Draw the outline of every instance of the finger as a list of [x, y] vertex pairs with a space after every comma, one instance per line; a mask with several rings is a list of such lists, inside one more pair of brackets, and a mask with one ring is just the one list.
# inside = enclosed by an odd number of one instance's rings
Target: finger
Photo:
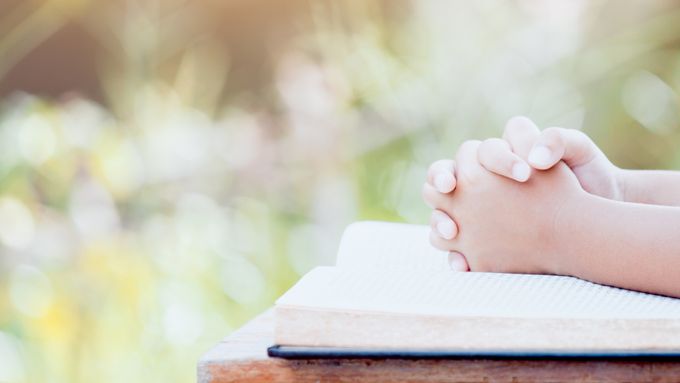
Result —
[[440, 210], [434, 210], [431, 215], [430, 223], [431, 229], [435, 232], [441, 237], [445, 239], [450, 240], [455, 238], [458, 232], [457, 226], [455, 222], [449, 215], [444, 212]]
[[452, 160], [438, 160], [431, 164], [427, 173], [427, 181], [441, 193], [449, 193], [453, 191], [456, 185], [455, 172], [455, 162]]
[[477, 140], [468, 140], [461, 145], [456, 155], [457, 173], [459, 177], [464, 174], [471, 175], [475, 174], [481, 167], [477, 159], [477, 152], [481, 142]]
[[531, 169], [525, 161], [512, 152], [511, 148], [507, 141], [497, 138], [492, 138], [484, 141], [480, 144], [477, 154], [479, 162], [483, 167], [492, 172], [515, 180], [519, 182], [524, 182], [529, 179]]
[[544, 130], [540, 135], [530, 152], [528, 159], [529, 164], [537, 169], [549, 169], [561, 160], [563, 161], [571, 168], [583, 165], [593, 160], [597, 155], [599, 150], [587, 135], [578, 130], [553, 127]]
[[523, 159], [527, 158], [533, 145], [540, 133], [538, 127], [529, 118], [521, 116], [517, 116], [512, 118], [507, 122], [504, 130], [503, 137], [509, 144], [513, 152]]
[[440, 236], [435, 231], [431, 231], [429, 236], [429, 240], [432, 246], [440, 250], [445, 251], [456, 251], [457, 242], [454, 240], [449, 240], [445, 239]]
[[445, 210], [443, 209], [451, 197], [446, 194], [443, 194], [436, 189], [428, 183], [424, 183], [422, 189], [422, 197], [425, 202], [430, 208], [434, 209]]
[[453, 271], [464, 272], [470, 271], [470, 268], [468, 264], [467, 260], [464, 255], [456, 251], [450, 251], [448, 254], [448, 262], [450, 267]]

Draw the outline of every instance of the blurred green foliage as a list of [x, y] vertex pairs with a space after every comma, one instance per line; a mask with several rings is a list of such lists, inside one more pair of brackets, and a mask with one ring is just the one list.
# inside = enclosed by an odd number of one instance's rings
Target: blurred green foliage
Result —
[[[136, 1], [53, 0], [21, 3], [0, 17], [0, 82], [23, 57], [70, 20], [75, 20], [109, 52], [98, 68], [103, 99], [96, 101], [75, 93], [56, 98], [28, 94], [17, 89], [2, 100], [0, 118], [0, 382], [187, 381], [194, 379], [196, 359], [209, 347], [252, 316], [266, 308], [303, 273], [316, 264], [331, 263], [344, 225], [361, 218], [425, 223], [428, 212], [418, 196], [428, 163], [452, 155], [460, 141], [500, 134], [508, 117], [525, 113], [543, 127], [555, 125], [585, 130], [618, 165], [627, 167], [680, 168], [679, 92], [680, 88], [680, 11], [672, 2], [542, 1], [349, 1], [304, 3], [288, 16], [294, 31], [283, 45], [254, 46], [266, 63], [234, 72], [227, 58], [232, 51], [202, 21], [211, 2], [170, 0]], [[243, 86], [240, 75], [258, 79], [258, 91]]]

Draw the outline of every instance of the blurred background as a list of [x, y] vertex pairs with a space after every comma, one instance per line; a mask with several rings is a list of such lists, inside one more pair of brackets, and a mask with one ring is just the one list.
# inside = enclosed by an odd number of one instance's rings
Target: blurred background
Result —
[[332, 263], [343, 227], [354, 220], [367, 219], [425, 223], [430, 215], [419, 194], [428, 163], [452, 155], [462, 140], [499, 135], [506, 119], [525, 113], [543, 127], [554, 125], [586, 130], [618, 166], [680, 169], [679, 93], [680, 87], [680, 3], [669, 1], [517, 1], [494, 0], [472, 1], [132, 0], [0, 0], [0, 382], [193, 382], [197, 360], [208, 348], [262, 310], [314, 265]]

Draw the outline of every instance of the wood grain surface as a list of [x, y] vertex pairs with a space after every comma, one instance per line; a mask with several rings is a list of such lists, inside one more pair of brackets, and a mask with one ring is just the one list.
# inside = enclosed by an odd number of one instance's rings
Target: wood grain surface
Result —
[[198, 365], [198, 379], [199, 383], [255, 382], [455, 382], [680, 382], [680, 361], [656, 361], [652, 362], [591, 360], [517, 360], [457, 359], [435, 360], [369, 359], [327, 359], [287, 360], [267, 357], [266, 348], [273, 344], [274, 319], [272, 310], [268, 310], [222, 341], [202, 357]]

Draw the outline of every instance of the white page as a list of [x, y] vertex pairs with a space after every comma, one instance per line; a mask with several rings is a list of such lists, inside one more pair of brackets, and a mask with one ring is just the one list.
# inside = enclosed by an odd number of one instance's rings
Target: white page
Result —
[[380, 312], [403, 314], [513, 318], [583, 318], [616, 319], [680, 319], [680, 299], [659, 296], [599, 285], [571, 277], [517, 274], [483, 273], [464, 273], [442, 270], [435, 272], [396, 270], [380, 273], [371, 270], [319, 267], [310, 272], [296, 285], [277, 301], [277, 305], [337, 310]]
[[348, 226], [343, 235], [340, 244], [336, 263], [337, 267], [353, 269], [389, 270], [394, 269], [430, 271], [449, 270], [448, 264], [447, 253], [436, 249], [429, 244], [429, 226], [395, 223], [366, 221], [354, 223]]

